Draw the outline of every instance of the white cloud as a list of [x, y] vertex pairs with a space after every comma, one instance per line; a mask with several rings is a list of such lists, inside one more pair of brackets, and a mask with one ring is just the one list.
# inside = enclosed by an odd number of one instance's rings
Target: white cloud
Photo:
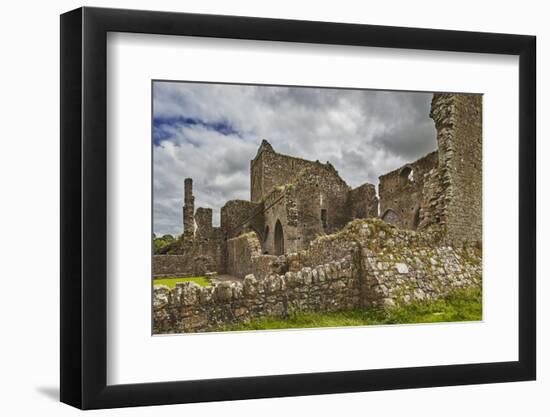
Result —
[[154, 86], [154, 115], [160, 136], [160, 146], [154, 146], [154, 229], [157, 234], [182, 232], [183, 179], [190, 176], [194, 181], [195, 207], [213, 207], [215, 223], [219, 225], [219, 209], [229, 199], [249, 199], [249, 166], [262, 138], [268, 139], [276, 151], [313, 160], [330, 161], [337, 169], [344, 180], [354, 187], [366, 182], [377, 184], [379, 176], [436, 149], [435, 129], [429, 115], [431, 93], [385, 92], [380, 91], [273, 87], [192, 83], [157, 82]]

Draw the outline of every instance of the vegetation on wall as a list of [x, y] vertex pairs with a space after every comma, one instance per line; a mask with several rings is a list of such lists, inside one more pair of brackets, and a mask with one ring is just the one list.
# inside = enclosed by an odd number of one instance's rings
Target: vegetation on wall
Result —
[[245, 323], [226, 326], [220, 330], [229, 331], [262, 330], [296, 328], [313, 328], [399, 324], [409, 324], [447, 322], [476, 321], [482, 320], [482, 295], [481, 288], [455, 290], [443, 299], [432, 301], [420, 301], [385, 309], [376, 309], [370, 308], [326, 313], [306, 312], [297, 313], [285, 319], [268, 317], [255, 320]]
[[164, 253], [163, 249], [167, 248], [170, 244], [176, 241], [175, 237], [169, 234], [166, 234], [160, 237], [156, 237], [155, 233], [154, 235], [153, 233], [154, 254], [157, 254]]

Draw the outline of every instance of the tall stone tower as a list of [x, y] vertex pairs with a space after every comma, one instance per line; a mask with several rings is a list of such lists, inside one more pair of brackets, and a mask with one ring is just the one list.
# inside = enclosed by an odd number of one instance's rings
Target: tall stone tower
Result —
[[184, 181], [184, 199], [183, 214], [184, 236], [190, 237], [194, 235], [194, 198], [192, 188], [192, 179], [187, 177]]
[[457, 94], [435, 93], [432, 100], [430, 117], [434, 120], [437, 132], [441, 186], [443, 193], [442, 212], [441, 217], [449, 239], [453, 243], [469, 242], [481, 242], [482, 236], [482, 94]]

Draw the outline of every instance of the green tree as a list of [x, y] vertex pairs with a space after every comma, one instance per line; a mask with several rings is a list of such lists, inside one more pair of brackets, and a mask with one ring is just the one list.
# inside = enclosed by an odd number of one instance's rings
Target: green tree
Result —
[[166, 234], [161, 237], [155, 237], [153, 238], [154, 248], [154, 253], [156, 254], [161, 253], [161, 250], [177, 240], [170, 234]]

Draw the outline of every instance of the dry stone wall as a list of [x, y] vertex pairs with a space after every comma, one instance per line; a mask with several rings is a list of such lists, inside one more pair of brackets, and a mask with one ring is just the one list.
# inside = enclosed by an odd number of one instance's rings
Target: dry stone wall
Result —
[[[311, 244], [309, 249], [290, 256], [277, 258], [271, 267], [283, 261], [295, 266], [284, 273], [271, 272], [263, 278], [250, 274], [246, 276], [243, 283], [220, 283], [213, 287], [201, 287], [192, 283], [180, 284], [173, 290], [160, 286], [154, 288], [154, 333], [174, 333], [221, 330], [233, 324], [246, 322], [262, 317], [287, 317], [299, 311], [313, 311], [320, 312], [346, 310], [363, 307], [388, 308], [400, 304], [442, 298], [454, 289], [481, 286], [482, 267], [480, 250], [473, 247], [457, 248], [446, 245], [438, 231], [418, 232], [398, 229], [378, 219], [352, 221], [341, 232], [317, 240]], [[331, 250], [339, 247], [338, 253]]]
[[171, 290], [164, 286], [157, 286], [154, 290], [154, 333], [174, 333], [222, 330], [231, 324], [240, 323], [263, 317], [288, 317], [297, 311], [314, 311], [321, 312], [351, 309], [359, 304], [359, 285], [350, 261], [345, 260], [314, 268], [305, 268], [297, 273], [289, 272], [282, 276], [272, 275], [258, 281], [253, 275], [246, 276], [243, 282], [223, 282], [213, 287], [201, 287], [191, 282], [177, 284], [176, 288]]

